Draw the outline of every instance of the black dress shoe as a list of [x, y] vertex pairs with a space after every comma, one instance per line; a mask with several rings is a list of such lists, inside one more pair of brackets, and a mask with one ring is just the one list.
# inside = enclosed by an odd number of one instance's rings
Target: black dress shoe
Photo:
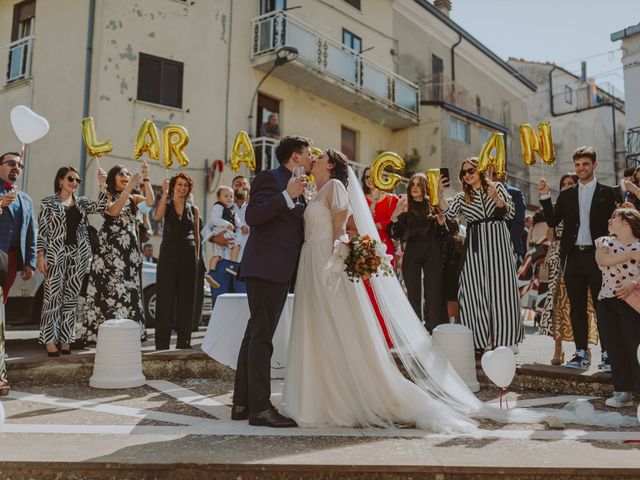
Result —
[[193, 348], [190, 344], [184, 343], [186, 344], [178, 344], [176, 345], [176, 349], [193, 349]]
[[253, 426], [265, 426], [275, 428], [290, 428], [297, 427], [297, 423], [293, 420], [280, 414], [272, 406], [266, 410], [250, 416], [249, 419], [249, 424]]
[[231, 415], [231, 419], [234, 420], [247, 420], [249, 417], [249, 410], [247, 406], [237, 405], [234, 404], [232, 408]]

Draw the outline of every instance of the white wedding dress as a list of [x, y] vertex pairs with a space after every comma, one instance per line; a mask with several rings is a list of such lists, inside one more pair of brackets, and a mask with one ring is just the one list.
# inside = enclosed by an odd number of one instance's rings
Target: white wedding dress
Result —
[[334, 251], [333, 217], [338, 212], [351, 211], [359, 233], [380, 240], [357, 176], [350, 168], [348, 191], [337, 179], [326, 182], [305, 210], [305, 241], [302, 248], [298, 270], [283, 399], [283, 410], [302, 426], [313, 427], [336, 426], [375, 426], [412, 425], [439, 433], [465, 432], [477, 428], [473, 418], [487, 418], [506, 423], [543, 423], [550, 414], [565, 423], [608, 426], [636, 425], [636, 418], [622, 416], [616, 412], [596, 412], [590, 404], [572, 403], [561, 409], [517, 409], [503, 410], [483, 403], [471, 392], [452, 366], [433, 344], [430, 336], [415, 314], [396, 277], [373, 276], [370, 281], [397, 355], [412, 380], [407, 380], [399, 371], [389, 351], [371, 303], [362, 283], [349, 281], [344, 272], [344, 262]]
[[390, 426], [394, 424], [412, 425], [438, 432], [452, 432], [467, 431], [475, 427], [475, 423], [463, 414], [457, 412], [442, 402], [431, 397], [401, 374], [386, 346], [382, 332], [362, 282], [352, 282], [341, 272], [330, 280], [324, 269], [335, 259], [332, 254], [334, 243], [333, 216], [336, 212], [349, 210], [349, 199], [346, 188], [338, 180], [332, 179], [322, 186], [314, 200], [309, 203], [304, 214], [305, 226], [305, 241], [302, 248], [298, 270], [283, 400], [284, 411], [302, 426]]

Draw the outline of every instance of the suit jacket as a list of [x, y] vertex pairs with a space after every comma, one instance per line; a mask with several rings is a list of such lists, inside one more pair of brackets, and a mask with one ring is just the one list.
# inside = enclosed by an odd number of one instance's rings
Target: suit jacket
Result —
[[[563, 230], [560, 247], [561, 256], [566, 256], [576, 244], [580, 221], [580, 217], [578, 197], [579, 186], [577, 185], [561, 191], [554, 207], [550, 198], [541, 201], [546, 221], [549, 226], [555, 227], [563, 221]], [[592, 241], [608, 234], [608, 222], [613, 212], [617, 207], [617, 203], [621, 203], [622, 199], [619, 189], [597, 183], [593, 196], [590, 212], [590, 230]]]
[[[18, 270], [22, 270], [26, 266], [30, 266], [35, 269], [37, 259], [36, 250], [37, 232], [38, 234], [37, 226], [32, 199], [24, 192], [18, 191], [15, 202], [19, 202], [22, 213], [22, 222], [20, 230], [20, 238], [19, 261]], [[0, 230], [0, 245], [6, 246], [7, 252], [13, 237], [13, 228]], [[12, 217], [11, 208], [4, 208], [2, 214]]]
[[524, 224], [525, 221], [526, 203], [524, 196], [521, 190], [505, 183], [505, 187], [514, 202], [515, 208], [515, 214], [513, 219], [506, 222], [509, 230], [511, 239], [514, 249], [514, 251], [517, 255], [524, 256], [527, 250], [526, 239], [527, 234]]
[[246, 210], [245, 220], [250, 229], [250, 233], [243, 254], [240, 270], [241, 278], [258, 278], [280, 283], [289, 283], [294, 275], [300, 250], [303, 242], [303, 206], [299, 205], [290, 210], [282, 192], [286, 190], [292, 172], [282, 166], [276, 169], [259, 172], [252, 183], [250, 200]]

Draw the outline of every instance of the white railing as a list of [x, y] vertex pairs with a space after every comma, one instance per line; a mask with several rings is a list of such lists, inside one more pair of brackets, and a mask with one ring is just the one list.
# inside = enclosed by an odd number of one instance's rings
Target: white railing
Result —
[[256, 159], [256, 163], [260, 166], [260, 170], [273, 169], [278, 167], [279, 163], [275, 154], [275, 150], [278, 144], [278, 140], [270, 137], [257, 137], [252, 139], [252, 143]]
[[31, 74], [31, 69], [33, 45], [36, 36], [29, 36], [10, 43], [6, 46], [7, 50], [7, 69], [5, 77], [5, 82], [7, 83], [21, 79], [30, 78]]
[[294, 47], [298, 50], [298, 61], [317, 69], [321, 72], [389, 104], [417, 115], [419, 110], [420, 92], [417, 85], [383, 67], [363, 58], [360, 53], [347, 47], [319, 32], [294, 16], [280, 10], [257, 17], [252, 20], [253, 41], [252, 46], [252, 58], [265, 54], [273, 53], [277, 48], [286, 45]]

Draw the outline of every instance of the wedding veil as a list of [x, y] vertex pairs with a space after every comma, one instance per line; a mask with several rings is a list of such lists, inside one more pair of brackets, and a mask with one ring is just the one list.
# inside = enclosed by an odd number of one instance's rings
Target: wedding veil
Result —
[[[588, 418], [578, 412], [565, 409], [536, 410], [519, 408], [506, 410], [487, 405], [473, 394], [446, 358], [433, 343], [431, 337], [413, 310], [401, 286], [395, 277], [373, 276], [370, 280], [378, 304], [387, 327], [396, 352], [411, 379], [424, 391], [433, 397], [439, 399], [457, 411], [472, 416], [489, 418], [502, 422], [521, 422], [525, 423], [545, 421], [551, 413], [565, 422], [604, 425], [619, 425], [623, 423], [623, 418], [618, 412], [587, 414]], [[375, 240], [381, 241], [358, 178], [353, 170], [349, 168], [348, 190], [353, 217], [359, 233], [368, 235]]]

